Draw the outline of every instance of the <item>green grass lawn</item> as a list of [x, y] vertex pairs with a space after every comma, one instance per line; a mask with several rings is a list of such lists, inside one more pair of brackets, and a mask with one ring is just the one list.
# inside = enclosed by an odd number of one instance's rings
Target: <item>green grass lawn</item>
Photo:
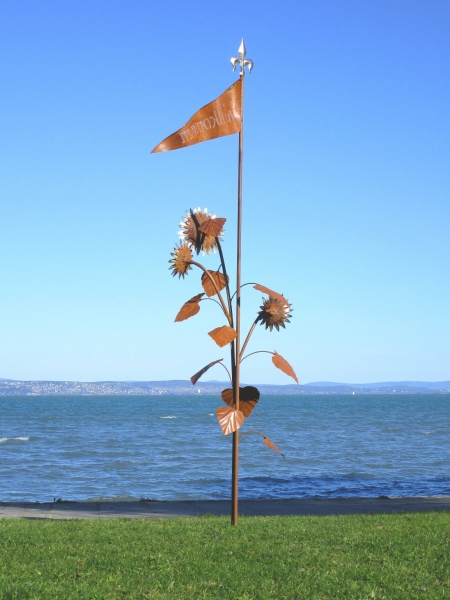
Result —
[[55, 521], [0, 520], [0, 599], [66, 600], [75, 599], [198, 599], [209, 598], [241, 600], [260, 599], [368, 599], [405, 600], [414, 598], [450, 600], [450, 514], [446, 512], [395, 515], [241, 518], [237, 529], [230, 526], [228, 518], [208, 517], [161, 520], [127, 520]]

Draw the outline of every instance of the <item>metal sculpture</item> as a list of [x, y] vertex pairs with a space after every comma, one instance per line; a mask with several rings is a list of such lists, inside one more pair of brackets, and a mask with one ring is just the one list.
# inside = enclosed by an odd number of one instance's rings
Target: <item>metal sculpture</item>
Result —
[[[289, 363], [277, 351], [257, 350], [245, 355], [246, 350], [258, 322], [269, 330], [284, 328], [292, 316], [292, 307], [285, 297], [269, 288], [257, 283], [240, 285], [240, 251], [238, 256], [237, 273], [238, 281], [235, 294], [231, 293], [230, 282], [222, 248], [225, 220], [198, 208], [187, 211], [181, 223], [180, 242], [175, 248], [171, 256], [169, 268], [173, 275], [183, 278], [195, 267], [201, 271], [201, 284], [203, 291], [185, 302], [175, 317], [175, 322], [182, 322], [199, 314], [201, 302], [212, 300], [218, 305], [225, 319], [225, 324], [220, 324], [208, 334], [219, 347], [230, 346], [231, 367], [228, 369], [221, 358], [212, 361], [191, 377], [193, 386], [212, 367], [219, 365], [225, 369], [230, 379], [231, 387], [222, 391], [221, 398], [226, 405], [215, 410], [223, 435], [233, 434], [232, 505], [232, 524], [238, 524], [238, 458], [239, 440], [244, 435], [254, 434], [262, 436], [265, 445], [283, 455], [277, 446], [262, 433], [254, 430], [239, 432], [240, 428], [250, 416], [260, 400], [260, 392], [256, 387], [250, 386], [240, 387], [240, 365], [246, 358], [257, 353], [265, 352], [271, 354], [274, 366], [278, 368], [298, 382], [297, 376]], [[260, 308], [241, 348], [240, 339], [240, 322], [238, 318], [240, 312], [241, 298], [240, 289], [247, 285], [253, 285], [254, 289], [264, 294]], [[193, 258], [202, 252], [206, 256], [218, 252], [220, 263], [216, 270], [209, 269]], [[238, 246], [240, 250], [240, 234], [238, 234]]]
[[[299, 383], [292, 366], [276, 351], [258, 350], [244, 355], [257, 323], [265, 326], [271, 332], [285, 327], [292, 315], [291, 305], [284, 296], [258, 283], [246, 283], [241, 286], [242, 182], [243, 148], [243, 110], [245, 69], [252, 70], [253, 62], [247, 58], [243, 39], [239, 49], [239, 56], [231, 59], [233, 71], [240, 65], [239, 79], [222, 96], [198, 111], [184, 127], [161, 142], [152, 152], [170, 150], [212, 139], [211, 133], [205, 134], [204, 127], [212, 119], [216, 119], [219, 125], [224, 125], [223, 133], [215, 132], [214, 137], [239, 132], [237, 240], [236, 291], [231, 294], [230, 283], [222, 249], [225, 219], [198, 208], [188, 210], [181, 222], [180, 241], [175, 247], [169, 262], [172, 275], [184, 279], [195, 266], [201, 271], [201, 283], [203, 291], [185, 302], [175, 317], [175, 322], [182, 322], [200, 313], [200, 304], [206, 300], [214, 301], [222, 311], [225, 321], [208, 334], [220, 348], [230, 345], [230, 370], [223, 362], [223, 358], [212, 361], [191, 377], [193, 386], [213, 366], [220, 365], [227, 371], [232, 388], [223, 390], [221, 397], [225, 404], [216, 410], [218, 421], [224, 435], [233, 434], [232, 467], [232, 524], [238, 525], [238, 481], [239, 439], [244, 435], [254, 434], [262, 436], [265, 446], [283, 454], [261, 431], [249, 430], [242, 433], [238, 430], [250, 416], [260, 400], [260, 391], [252, 386], [240, 387], [240, 367], [242, 362], [255, 353], [271, 353], [273, 365]], [[243, 344], [241, 346], [241, 288], [247, 285], [253, 285], [254, 289], [265, 294], [255, 320], [251, 326]], [[218, 252], [220, 263], [216, 270], [208, 269], [193, 257], [201, 253], [206, 256]], [[226, 108], [225, 113], [231, 115], [228, 122], [217, 112], [226, 106], [220, 98], [227, 98], [231, 109]], [[236, 128], [233, 132], [230, 123]]]

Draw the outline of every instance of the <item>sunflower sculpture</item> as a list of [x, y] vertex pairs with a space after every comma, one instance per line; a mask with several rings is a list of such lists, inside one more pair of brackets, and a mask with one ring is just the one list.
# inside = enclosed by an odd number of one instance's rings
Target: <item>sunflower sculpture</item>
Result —
[[[226, 406], [219, 407], [216, 411], [218, 421], [224, 435], [236, 432], [250, 416], [260, 398], [260, 391], [254, 386], [239, 387], [239, 409], [234, 404], [233, 391], [236, 366], [253, 354], [264, 352], [271, 354], [273, 364], [298, 383], [298, 379], [291, 365], [276, 351], [258, 350], [245, 355], [245, 351], [255, 328], [258, 323], [270, 330], [284, 328], [292, 316], [291, 304], [280, 294], [260, 284], [247, 283], [240, 286], [252, 285], [257, 290], [266, 295], [262, 300], [261, 308], [246, 337], [238, 356], [235, 345], [237, 334], [234, 325], [232, 302], [233, 296], [230, 291], [229, 281], [221, 245], [223, 241], [225, 218], [220, 218], [204, 209], [197, 208], [187, 211], [180, 224], [180, 242], [174, 249], [169, 262], [172, 275], [183, 279], [195, 267], [202, 271], [201, 278], [202, 292], [185, 302], [175, 318], [175, 322], [180, 322], [195, 316], [200, 310], [200, 303], [206, 300], [214, 300], [220, 307], [227, 323], [212, 330], [208, 334], [219, 347], [230, 346], [231, 362], [229, 370], [225, 365], [222, 358], [213, 361], [192, 376], [191, 381], [193, 385], [213, 366], [220, 365], [227, 371], [232, 387], [222, 391], [221, 397]], [[218, 252], [220, 264], [217, 270], [208, 269], [194, 259], [194, 255], [215, 253]], [[263, 433], [253, 430], [240, 432], [240, 436], [254, 434], [261, 436], [266, 446], [284, 455]]]

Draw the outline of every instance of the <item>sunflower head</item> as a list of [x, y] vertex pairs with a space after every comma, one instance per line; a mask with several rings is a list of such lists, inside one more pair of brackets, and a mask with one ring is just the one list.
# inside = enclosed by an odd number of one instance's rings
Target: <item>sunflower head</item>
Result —
[[271, 332], [274, 326], [279, 331], [279, 326], [285, 328], [285, 323], [290, 321], [292, 310], [290, 306], [285, 304], [279, 300], [270, 296], [267, 299], [263, 297], [263, 304], [260, 308], [261, 310], [258, 314], [257, 320], [264, 324], [266, 329], [270, 329]]
[[[181, 229], [179, 233], [180, 239], [199, 255], [200, 251], [209, 254], [212, 250], [214, 253], [217, 246], [217, 238], [222, 241], [221, 235], [224, 233], [221, 227], [217, 236], [202, 232], [199, 228], [207, 222], [216, 219], [216, 215], [208, 214], [206, 207], [203, 212], [200, 207], [186, 212], [186, 217], [183, 218], [180, 224]], [[220, 220], [225, 222], [225, 219]], [[214, 229], [212, 227], [208, 229]]]
[[190, 263], [193, 257], [190, 249], [188, 245], [184, 243], [181, 243], [177, 246], [175, 246], [174, 251], [171, 255], [172, 257], [169, 261], [170, 265], [169, 269], [172, 270], [172, 275], [174, 276], [178, 274], [179, 278], [183, 277], [184, 278], [188, 271], [192, 269]]

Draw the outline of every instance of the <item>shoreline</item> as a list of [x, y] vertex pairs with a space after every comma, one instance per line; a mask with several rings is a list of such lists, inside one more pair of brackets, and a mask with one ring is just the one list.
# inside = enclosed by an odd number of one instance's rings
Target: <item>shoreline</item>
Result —
[[[221, 516], [229, 516], [231, 508], [231, 500], [191, 500], [189, 501], [125, 501], [75, 502], [67, 501], [42, 503], [20, 502], [0, 502], [0, 519], [6, 518], [47, 519], [53, 520], [125, 518], [132, 519], [191, 517], [208, 515]], [[386, 497], [314, 498], [267, 500], [240, 500], [239, 505], [239, 515], [244, 516], [315, 516], [365, 514], [397, 513], [439, 511], [450, 511], [450, 496], [418, 496], [414, 497]]]

